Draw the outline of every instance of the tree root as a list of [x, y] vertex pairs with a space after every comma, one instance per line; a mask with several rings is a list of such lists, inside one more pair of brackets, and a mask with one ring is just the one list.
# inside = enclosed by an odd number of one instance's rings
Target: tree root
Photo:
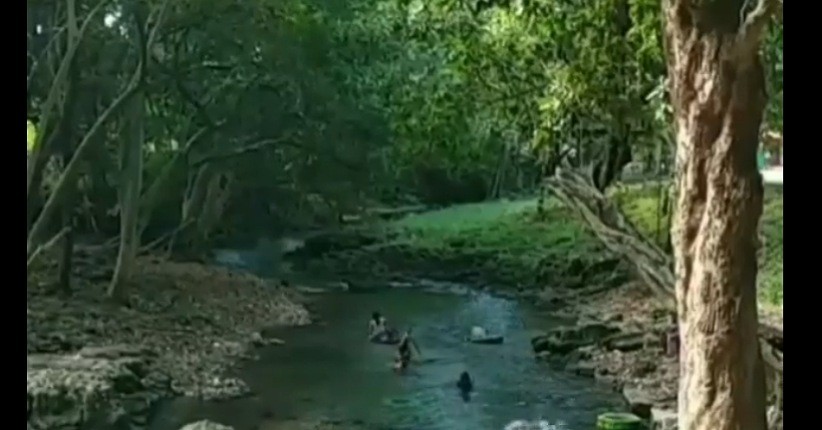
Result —
[[[585, 175], [570, 170], [558, 169], [556, 175], [546, 181], [547, 187], [570, 209], [576, 212], [588, 225], [595, 235], [608, 250], [632, 263], [638, 276], [664, 306], [674, 312], [675, 304], [673, 259], [659, 247], [642, 236], [638, 230], [621, 212], [614, 202], [610, 201], [604, 194], [597, 190]], [[783, 332], [782, 328], [760, 323], [759, 331], [762, 347], [763, 359], [767, 366], [781, 377], [782, 373], [782, 352]]]

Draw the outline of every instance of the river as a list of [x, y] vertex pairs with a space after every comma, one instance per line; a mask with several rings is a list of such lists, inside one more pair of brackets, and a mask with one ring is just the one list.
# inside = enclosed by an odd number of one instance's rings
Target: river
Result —
[[[181, 398], [165, 404], [152, 421], [149, 430], [176, 430], [183, 424], [204, 418], [232, 426], [237, 430], [267, 430], [288, 429], [295, 420], [322, 418], [336, 422], [358, 424], [359, 428], [393, 430], [500, 430], [513, 419], [546, 420], [568, 430], [592, 430], [598, 413], [622, 408], [621, 396], [589, 379], [575, 376], [536, 361], [530, 347], [530, 335], [559, 324], [544, 313], [516, 301], [449, 285], [427, 283], [409, 288], [383, 290], [367, 293], [340, 292], [317, 295], [311, 307], [322, 319], [320, 323], [308, 327], [284, 329], [275, 333], [286, 345], [266, 347], [260, 353], [260, 359], [245, 364], [238, 373], [252, 388], [254, 396], [228, 401], [210, 403]], [[422, 362], [405, 375], [398, 375], [389, 370], [395, 348], [368, 343], [365, 338], [368, 318], [373, 311], [380, 311], [392, 324], [401, 328], [411, 327], [422, 350]], [[501, 345], [478, 345], [464, 342], [471, 326], [485, 326], [490, 332], [504, 334], [505, 342]], [[470, 401], [463, 401], [455, 386], [457, 377], [465, 369], [474, 379], [475, 391]]]

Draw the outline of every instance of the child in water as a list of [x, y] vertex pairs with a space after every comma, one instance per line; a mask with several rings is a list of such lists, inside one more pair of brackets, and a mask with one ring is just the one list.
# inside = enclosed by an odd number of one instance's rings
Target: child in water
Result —
[[473, 383], [469, 373], [467, 371], [463, 371], [461, 374], [457, 383], [457, 386], [460, 392], [461, 397], [465, 402], [470, 401], [470, 396], [473, 389]]
[[369, 321], [368, 328], [369, 336], [369, 340], [373, 340], [377, 339], [381, 336], [383, 336], [387, 329], [387, 322], [385, 318], [378, 312], [373, 312], [372, 317]]
[[397, 357], [394, 364], [395, 371], [401, 372], [407, 369], [408, 366], [412, 357], [412, 349], [416, 352], [417, 356], [421, 356], [421, 352], [417, 344], [411, 336], [411, 330], [409, 327], [403, 335], [399, 343], [398, 348]]

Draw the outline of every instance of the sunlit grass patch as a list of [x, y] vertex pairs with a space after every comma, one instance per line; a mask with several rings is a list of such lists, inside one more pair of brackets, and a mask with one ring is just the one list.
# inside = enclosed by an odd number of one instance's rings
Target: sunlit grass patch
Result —
[[573, 256], [591, 252], [597, 244], [579, 222], [568, 211], [555, 201], [549, 201], [540, 215], [537, 210], [537, 199], [522, 199], [524, 200], [499, 201], [461, 205], [406, 217], [392, 223], [391, 227], [399, 232], [399, 240], [411, 248], [444, 255], [463, 254], [481, 254], [495, 257], [500, 264], [508, 265], [510, 269], [532, 270], [544, 259], [553, 255]]
[[[763, 248], [760, 254], [759, 281], [760, 302], [766, 306], [781, 306], [783, 299], [783, 251], [782, 242], [783, 214], [782, 216], [783, 199], [781, 187], [766, 187], [764, 209], [760, 226], [760, 236]], [[660, 202], [662, 195], [659, 186], [633, 186], [621, 188], [612, 195], [620, 208], [636, 227], [648, 238], [660, 244], [664, 241], [669, 215], [661, 211]]]

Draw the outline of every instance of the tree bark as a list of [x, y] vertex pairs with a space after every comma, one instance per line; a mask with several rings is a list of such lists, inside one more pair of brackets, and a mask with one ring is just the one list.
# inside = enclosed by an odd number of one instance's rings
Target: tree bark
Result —
[[178, 169], [182, 169], [187, 168], [186, 162], [193, 147], [209, 132], [215, 129], [212, 127], [207, 127], [199, 130], [188, 139], [181, 150], [175, 153], [171, 159], [163, 167], [160, 172], [147, 188], [140, 200], [140, 219], [138, 225], [138, 233], [141, 238], [150, 222], [155, 209], [163, 194], [168, 192], [168, 186], [175, 173]]
[[745, 1], [707, 2], [692, 0], [666, 0], [664, 5], [667, 58], [676, 131], [677, 162], [676, 173], [677, 194], [672, 229], [672, 242], [675, 260], [677, 310], [681, 342], [678, 422], [680, 430], [766, 430], [766, 391], [764, 370], [757, 333], [756, 274], [757, 229], [763, 206], [763, 185], [756, 163], [759, 131], [766, 102], [764, 73], [758, 49], [769, 6], [764, 2], [745, 15]]
[[[673, 258], [651, 239], [644, 238], [619, 209], [616, 204], [594, 187], [589, 176], [579, 172], [560, 169], [554, 177], [549, 178], [546, 182], [548, 186], [563, 203], [578, 214], [607, 249], [630, 262], [643, 282], [663, 305], [675, 312], [675, 282]], [[763, 354], [766, 364], [778, 374], [782, 372], [783, 331], [781, 327], [759, 324], [760, 343], [764, 346]]]
[[121, 160], [121, 171], [119, 199], [120, 209], [120, 244], [114, 273], [108, 291], [108, 295], [113, 298], [119, 298], [123, 296], [125, 286], [131, 280], [140, 239], [138, 233], [139, 206], [142, 177], [142, 147], [144, 139], [143, 123], [145, 106], [144, 94], [141, 90], [131, 102], [131, 111], [128, 117], [131, 129], [122, 147]]

